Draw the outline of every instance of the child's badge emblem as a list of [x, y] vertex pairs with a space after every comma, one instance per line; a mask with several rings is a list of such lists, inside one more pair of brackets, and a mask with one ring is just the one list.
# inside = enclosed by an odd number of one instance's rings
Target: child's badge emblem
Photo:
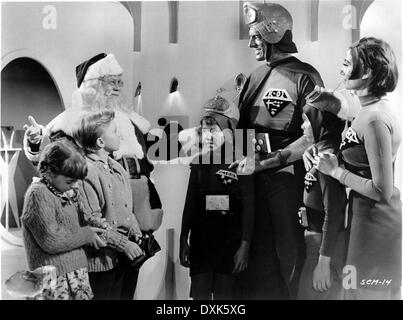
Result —
[[271, 116], [274, 117], [286, 107], [292, 100], [286, 89], [274, 89], [270, 88], [266, 93], [263, 98], [263, 102], [266, 108]]
[[311, 189], [313, 185], [317, 180], [317, 179], [312, 173], [308, 172], [307, 172], [305, 176], [304, 181], [305, 189], [309, 192]]
[[234, 180], [238, 180], [237, 174], [231, 171], [224, 170], [220, 169], [220, 170], [216, 172], [216, 176], [219, 181], [225, 186], [229, 186]]
[[357, 133], [352, 127], [349, 127], [349, 129], [347, 131], [344, 139], [340, 146], [340, 149], [346, 149], [355, 145], [357, 145], [360, 143], [358, 138]]

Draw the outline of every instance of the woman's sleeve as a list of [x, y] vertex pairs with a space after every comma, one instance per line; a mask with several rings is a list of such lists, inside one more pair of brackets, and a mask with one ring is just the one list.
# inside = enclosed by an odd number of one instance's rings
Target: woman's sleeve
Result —
[[55, 254], [70, 251], [88, 244], [92, 242], [94, 238], [94, 234], [90, 228], [91, 227], [80, 227], [78, 226], [76, 230], [72, 231], [67, 230], [56, 221], [56, 208], [51, 205], [47, 199], [37, 192], [31, 192], [28, 197], [26, 207], [26, 211], [22, 219], [24, 226], [29, 229], [39, 246], [45, 251], [51, 254]]
[[371, 171], [372, 179], [368, 179], [361, 177], [346, 170], [343, 171], [340, 177], [341, 182], [355, 191], [363, 195], [376, 201], [389, 201], [393, 192], [393, 169], [391, 131], [383, 121], [378, 120], [374, 120], [367, 125], [364, 132], [364, 143]]
[[189, 179], [185, 204], [182, 219], [181, 233], [180, 238], [187, 238], [191, 229], [192, 221], [195, 214], [199, 209], [200, 204], [199, 203], [199, 199], [198, 176], [198, 171], [197, 166], [191, 165], [191, 171]]

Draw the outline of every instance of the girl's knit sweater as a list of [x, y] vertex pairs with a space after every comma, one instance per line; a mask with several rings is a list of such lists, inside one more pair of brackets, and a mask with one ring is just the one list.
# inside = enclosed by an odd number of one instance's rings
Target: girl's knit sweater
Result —
[[57, 196], [49, 190], [43, 182], [38, 181], [32, 183], [25, 195], [23, 214], [21, 218], [23, 227], [23, 236], [29, 268], [32, 270], [38, 267], [46, 265], [54, 265], [57, 269], [57, 274], [60, 275], [88, 266], [86, 255], [82, 247], [93, 242], [95, 235], [93, 231], [88, 227], [80, 227], [78, 211], [76, 204]]

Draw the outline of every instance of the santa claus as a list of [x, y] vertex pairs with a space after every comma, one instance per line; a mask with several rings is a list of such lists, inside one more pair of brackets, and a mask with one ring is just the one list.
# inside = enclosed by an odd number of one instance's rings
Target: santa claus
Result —
[[101, 53], [82, 63], [76, 67], [77, 89], [72, 96], [72, 106], [56, 117], [45, 127], [37, 123], [33, 117], [29, 116], [30, 125], [25, 125], [24, 146], [24, 152], [29, 160], [37, 163], [41, 151], [47, 143], [63, 137], [73, 140], [72, 136], [80, 122], [83, 115], [88, 112], [109, 109], [115, 111], [115, 118], [118, 124], [118, 130], [121, 137], [120, 149], [114, 153], [113, 157], [121, 163], [129, 173], [131, 178], [133, 193], [134, 208], [136, 215], [140, 215], [139, 220], [143, 231], [154, 231], [160, 226], [162, 218], [161, 202], [157, 191], [149, 175], [154, 167], [147, 157], [146, 137], [150, 128], [150, 122], [134, 111], [131, 105], [125, 101], [121, 94], [123, 69], [112, 54]]

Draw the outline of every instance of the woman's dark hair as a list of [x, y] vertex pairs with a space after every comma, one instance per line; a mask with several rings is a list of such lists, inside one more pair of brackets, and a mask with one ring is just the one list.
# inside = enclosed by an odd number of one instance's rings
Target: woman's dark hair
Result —
[[398, 71], [396, 62], [396, 58], [392, 49], [389, 44], [382, 40], [372, 37], [366, 37], [361, 39], [351, 47], [351, 50], [356, 50], [359, 60], [362, 65], [364, 72], [367, 72], [369, 68], [372, 73], [372, 77], [368, 87], [369, 92], [377, 97], [381, 97], [394, 90], [396, 87], [398, 80]]
[[91, 112], [83, 116], [79, 129], [74, 133], [74, 138], [79, 146], [86, 152], [94, 152], [97, 148], [97, 139], [102, 136], [105, 129], [111, 123], [115, 116], [115, 114], [113, 111], [105, 110], [106, 111]]
[[73, 143], [66, 139], [61, 139], [47, 145], [41, 153], [38, 165], [38, 170], [42, 173], [49, 169], [53, 174], [60, 175], [75, 179], [84, 179], [88, 172], [86, 160]]

